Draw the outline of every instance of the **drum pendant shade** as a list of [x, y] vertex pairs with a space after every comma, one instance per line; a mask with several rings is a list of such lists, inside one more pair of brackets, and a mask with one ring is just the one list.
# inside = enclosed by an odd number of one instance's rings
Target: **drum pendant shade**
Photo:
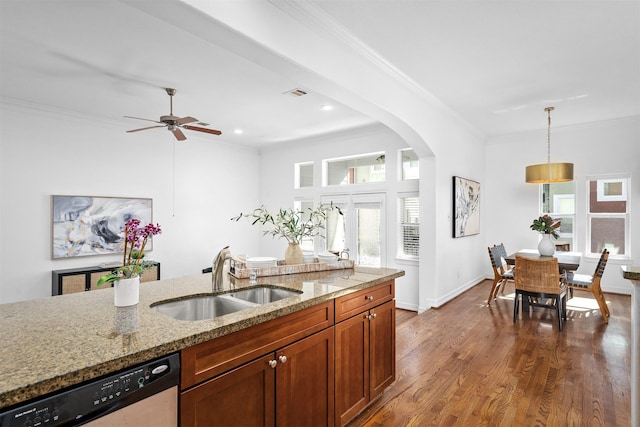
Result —
[[544, 183], [565, 182], [573, 180], [573, 163], [550, 163], [550, 130], [551, 122], [550, 113], [555, 107], [546, 107], [545, 110], [548, 114], [548, 136], [547, 140], [548, 152], [547, 163], [532, 165], [526, 167], [526, 182], [539, 184]]

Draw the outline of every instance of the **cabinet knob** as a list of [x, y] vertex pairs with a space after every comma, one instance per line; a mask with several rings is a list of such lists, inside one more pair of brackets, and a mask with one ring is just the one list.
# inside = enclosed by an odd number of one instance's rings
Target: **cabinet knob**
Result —
[[277, 364], [277, 361], [275, 360], [270, 360], [268, 363], [271, 368], [276, 368]]
[[374, 319], [378, 316], [376, 315], [378, 314], [374, 313], [372, 315], [371, 313], [371, 318]]
[[370, 295], [371, 296], [367, 296], [364, 298], [370, 301], [373, 301], [374, 300], [374, 296]]
[[286, 363], [287, 359], [287, 357], [283, 355], [279, 356], [279, 361], [282, 363]]

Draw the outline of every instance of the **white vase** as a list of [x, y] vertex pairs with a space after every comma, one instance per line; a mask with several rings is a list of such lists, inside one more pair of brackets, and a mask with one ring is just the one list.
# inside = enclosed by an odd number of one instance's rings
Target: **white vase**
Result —
[[542, 238], [538, 245], [538, 251], [541, 256], [546, 256], [550, 257], [554, 255], [555, 251], [555, 245], [551, 238], [551, 234], [544, 233], [546, 234], [542, 234]]
[[124, 307], [138, 304], [139, 300], [139, 294], [140, 276], [117, 280], [114, 283], [114, 305], [117, 307]]
[[290, 243], [285, 251], [285, 261], [287, 265], [301, 264], [304, 263], [304, 255], [298, 243]]

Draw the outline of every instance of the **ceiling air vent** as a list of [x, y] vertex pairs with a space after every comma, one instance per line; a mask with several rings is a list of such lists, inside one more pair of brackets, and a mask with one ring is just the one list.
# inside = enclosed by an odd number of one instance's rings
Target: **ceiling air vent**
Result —
[[296, 97], [302, 96], [307, 94], [307, 92], [301, 89], [296, 88], [284, 93], [285, 94], [289, 94], [293, 96], [298, 96]]

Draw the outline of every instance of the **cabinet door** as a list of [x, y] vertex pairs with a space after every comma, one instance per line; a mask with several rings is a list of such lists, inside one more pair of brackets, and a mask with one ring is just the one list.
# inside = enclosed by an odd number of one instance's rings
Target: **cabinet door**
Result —
[[370, 399], [374, 398], [383, 392], [385, 388], [395, 381], [395, 305], [395, 301], [391, 301], [374, 308], [370, 310], [370, 320], [369, 324], [370, 332]]
[[276, 352], [276, 359], [278, 363], [276, 370], [276, 425], [280, 427], [291, 426], [334, 426], [334, 328], [329, 328], [290, 345]]
[[273, 353], [270, 354], [208, 381], [181, 394], [180, 407], [180, 426], [275, 426], [275, 371], [268, 363], [273, 360]]
[[335, 325], [336, 347], [336, 368], [336, 395], [335, 400], [337, 425], [344, 425], [362, 410], [369, 403], [369, 327], [368, 312], [364, 312]]

